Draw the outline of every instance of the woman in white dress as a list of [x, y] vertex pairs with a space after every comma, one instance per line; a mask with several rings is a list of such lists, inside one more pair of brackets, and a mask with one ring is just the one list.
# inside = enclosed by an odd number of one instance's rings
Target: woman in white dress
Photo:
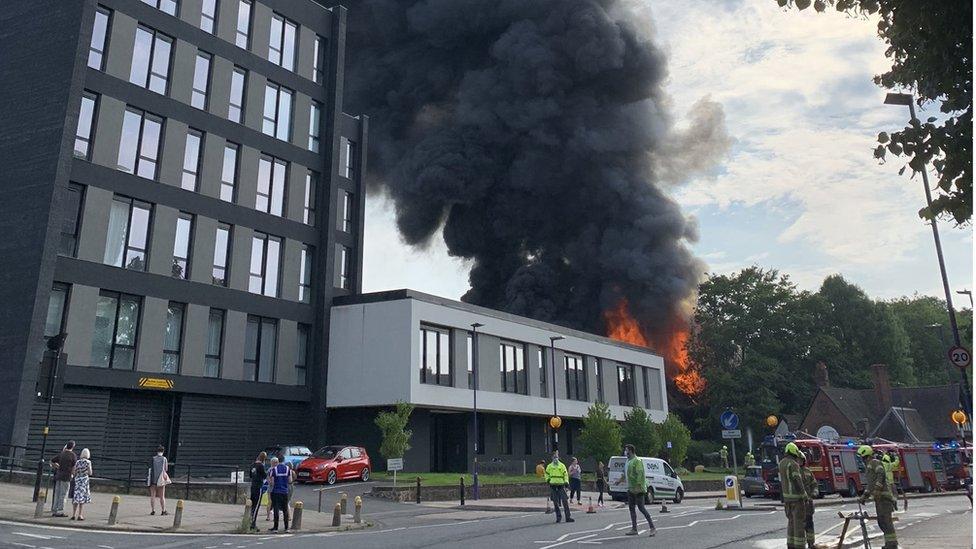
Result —
[[76, 520], [81, 521], [85, 520], [83, 514], [83, 505], [91, 502], [90, 481], [90, 477], [93, 473], [89, 449], [85, 448], [81, 452], [80, 457], [76, 462], [74, 468], [74, 476], [75, 486], [72, 500], [73, 506], [73, 514], [70, 520]]

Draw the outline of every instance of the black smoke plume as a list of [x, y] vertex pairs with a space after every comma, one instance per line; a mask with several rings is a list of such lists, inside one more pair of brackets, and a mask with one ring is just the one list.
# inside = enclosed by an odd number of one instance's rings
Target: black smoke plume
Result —
[[695, 224], [668, 195], [668, 186], [711, 168], [728, 146], [721, 106], [704, 99], [694, 106], [687, 129], [677, 130], [663, 86], [667, 73], [667, 56], [649, 40], [650, 28], [638, 13], [616, 0], [361, 0], [349, 4], [345, 110], [371, 116], [368, 182], [372, 189], [386, 191], [395, 204], [396, 222], [403, 239], [411, 245], [424, 245], [441, 229], [450, 254], [474, 260], [465, 301], [603, 334], [603, 312], [625, 298], [647, 334], [662, 334], [684, 318], [704, 268], [687, 248], [697, 237]]

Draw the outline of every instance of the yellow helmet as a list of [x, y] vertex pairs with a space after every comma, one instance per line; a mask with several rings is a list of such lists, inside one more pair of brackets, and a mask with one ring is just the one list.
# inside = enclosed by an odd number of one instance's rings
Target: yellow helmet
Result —
[[791, 442], [786, 445], [784, 450], [785, 454], [790, 455], [797, 457], [803, 457], [798, 447], [795, 443]]
[[872, 447], [868, 445], [861, 445], [857, 450], [857, 454], [863, 458], [869, 457], [873, 455], [874, 451]]
[[892, 462], [892, 459], [890, 455], [886, 453], [882, 455], [882, 459], [881, 457], [882, 462], [888, 463]]

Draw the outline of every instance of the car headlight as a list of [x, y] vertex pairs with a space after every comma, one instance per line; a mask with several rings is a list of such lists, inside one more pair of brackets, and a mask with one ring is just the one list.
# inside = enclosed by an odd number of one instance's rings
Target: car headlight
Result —
[[322, 470], [326, 469], [327, 465], [325, 464], [319, 464], [315, 466], [316, 471], [317, 470]]

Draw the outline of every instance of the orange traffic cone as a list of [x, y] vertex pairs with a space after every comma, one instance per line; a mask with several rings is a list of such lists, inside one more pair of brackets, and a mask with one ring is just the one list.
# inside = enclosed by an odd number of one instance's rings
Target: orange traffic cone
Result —
[[587, 498], [589, 499], [588, 507], [586, 513], [588, 514], [592, 514], [596, 513], [592, 503], [592, 498], [591, 496]]

